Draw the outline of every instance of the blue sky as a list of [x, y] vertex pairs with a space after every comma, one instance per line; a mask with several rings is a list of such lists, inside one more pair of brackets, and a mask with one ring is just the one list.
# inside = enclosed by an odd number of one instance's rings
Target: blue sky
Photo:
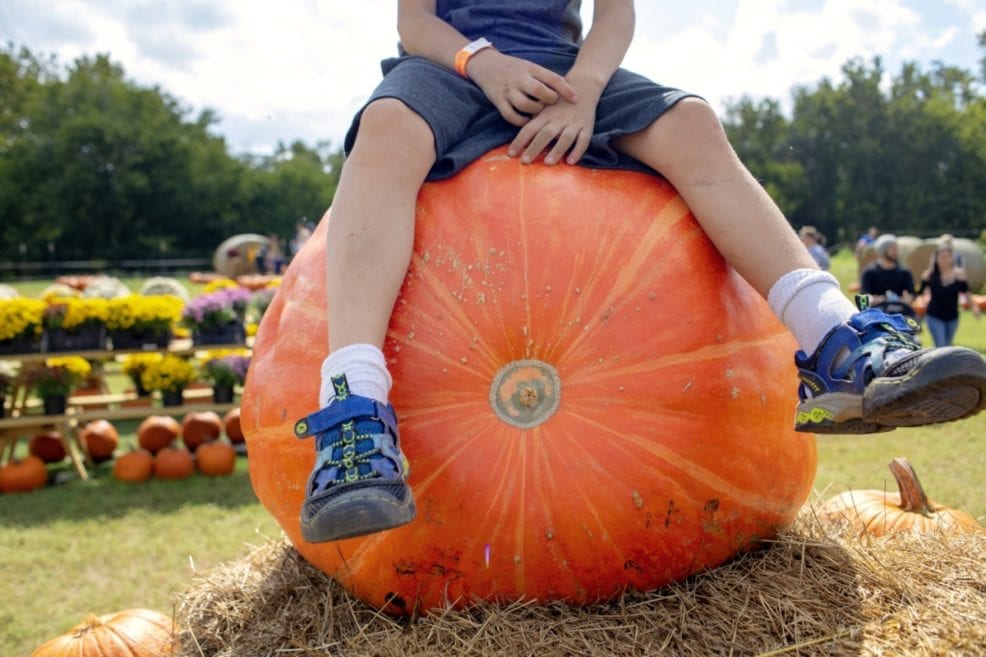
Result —
[[[129, 77], [142, 85], [156, 85], [180, 99], [189, 110], [214, 109], [222, 119], [216, 130], [225, 136], [234, 152], [269, 152], [277, 142], [299, 138], [309, 143], [327, 139], [339, 145], [350, 119], [379, 79], [379, 60], [394, 53], [396, 41], [396, 0], [0, 0], [0, 39], [69, 62], [82, 54], [107, 53], [124, 67]], [[823, 77], [839, 80], [841, 67], [850, 57], [882, 57], [886, 71], [896, 73], [903, 61], [917, 61], [927, 69], [936, 60], [977, 72], [981, 52], [975, 36], [986, 28], [986, 4], [980, 0], [705, 0], [676, 1], [637, 0], [637, 31], [624, 65], [661, 82], [695, 91], [721, 109], [725, 100], [743, 95], [776, 98], [786, 104], [795, 85], [814, 85]], [[584, 0], [583, 15], [590, 20], [593, 1]]]

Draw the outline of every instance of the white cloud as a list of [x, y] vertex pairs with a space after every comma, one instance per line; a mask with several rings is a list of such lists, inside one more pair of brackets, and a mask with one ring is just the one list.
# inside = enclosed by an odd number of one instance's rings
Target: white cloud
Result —
[[[379, 60], [396, 52], [396, 0], [294, 0], [286, 4], [261, 0], [220, 0], [161, 3], [156, 0], [1, 0], [0, 5], [0, 40], [26, 46], [36, 52], [56, 53], [64, 64], [80, 55], [107, 52], [140, 84], [159, 86], [195, 110], [214, 108], [224, 120], [219, 127], [235, 150], [271, 148], [276, 141], [329, 139], [339, 145], [352, 116], [380, 79]], [[660, 82], [700, 93], [721, 110], [723, 99], [748, 95], [788, 100], [793, 85], [814, 85], [823, 77], [839, 79], [841, 66], [851, 57], [883, 56], [891, 73], [902, 59], [941, 60], [978, 70], [978, 52], [973, 61], [957, 62], [948, 58], [949, 49], [974, 39], [975, 31], [986, 29], [986, 11], [979, 0], [945, 0], [951, 11], [959, 11], [965, 21], [932, 29], [928, 19], [942, 11], [940, 0], [692, 0], [687, 3], [659, 3], [643, 0], [637, 3], [637, 33], [624, 65]], [[585, 0], [585, 17], [591, 16], [591, 0]]]
[[[935, 32], [926, 27], [923, 15], [902, 0], [829, 0], [809, 8], [792, 0], [739, 0], [725, 31], [720, 36], [718, 23], [705, 19], [700, 27], [691, 27], [670, 35], [662, 34], [659, 29], [641, 30], [626, 60], [628, 66], [655, 79], [699, 93], [721, 110], [723, 100], [745, 96], [778, 98], [787, 106], [793, 86], [803, 85], [812, 86], [824, 78], [840, 80], [842, 66], [853, 57], [868, 61], [879, 55], [890, 72], [897, 70], [889, 63], [910, 60], [929, 61], [941, 57], [941, 52], [956, 41], [960, 31], [958, 26], [950, 26]], [[638, 26], [641, 16], [659, 22], [659, 9], [638, 11]], [[962, 5], [966, 0], [951, 0], [953, 4]]]

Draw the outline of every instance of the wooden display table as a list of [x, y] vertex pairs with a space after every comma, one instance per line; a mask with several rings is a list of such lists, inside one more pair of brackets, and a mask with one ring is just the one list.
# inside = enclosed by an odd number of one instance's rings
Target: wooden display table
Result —
[[81, 479], [88, 479], [86, 464], [93, 465], [85, 446], [79, 437], [79, 429], [87, 422], [98, 419], [114, 420], [139, 419], [152, 415], [182, 416], [191, 412], [210, 410], [221, 414], [236, 407], [238, 403], [217, 404], [211, 402], [212, 390], [205, 388], [189, 388], [184, 391], [185, 405], [166, 407], [157, 402], [146, 405], [133, 405], [138, 398], [134, 393], [74, 395], [69, 398], [66, 413], [61, 415], [43, 415], [33, 411], [39, 404], [33, 400], [28, 400], [27, 374], [34, 367], [51, 357], [79, 356], [95, 363], [94, 370], [101, 370], [101, 363], [120, 360], [133, 353], [169, 353], [185, 356], [198, 356], [210, 351], [250, 349], [253, 339], [249, 337], [246, 344], [193, 345], [190, 339], [174, 339], [166, 349], [125, 349], [13, 354], [0, 355], [0, 360], [19, 362], [22, 367], [8, 399], [10, 405], [5, 417], [0, 417], [0, 464], [4, 464], [13, 457], [18, 439], [27, 436], [32, 429], [55, 428], [60, 432], [65, 449]]
[[[93, 464], [85, 445], [79, 436], [79, 430], [88, 422], [99, 419], [112, 420], [140, 419], [153, 415], [166, 415], [179, 417], [191, 412], [212, 411], [222, 414], [237, 407], [238, 403], [188, 403], [178, 406], [147, 405], [93, 410], [78, 410], [74, 407], [64, 414], [58, 415], [49, 415], [30, 413], [11, 418], [0, 418], [0, 465], [5, 464], [13, 458], [18, 439], [28, 436], [25, 430], [54, 429], [59, 432], [67, 454], [80, 477], [85, 480], [89, 478], [86, 466]], [[116, 398], [122, 395], [107, 395]]]

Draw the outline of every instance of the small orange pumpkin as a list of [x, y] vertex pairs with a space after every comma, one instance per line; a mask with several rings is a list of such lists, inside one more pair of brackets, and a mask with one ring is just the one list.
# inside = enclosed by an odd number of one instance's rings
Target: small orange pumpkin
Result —
[[29, 442], [29, 453], [39, 458], [47, 464], [60, 462], [64, 460], [66, 456], [66, 451], [62, 440], [62, 436], [60, 432], [54, 430], [50, 430], [34, 435]]
[[183, 417], [181, 428], [182, 439], [189, 450], [194, 452], [204, 443], [218, 438], [222, 433], [224, 426], [222, 420], [217, 413], [211, 411], [190, 412]]
[[171, 618], [153, 610], [145, 609], [129, 609], [101, 616], [90, 615], [81, 623], [62, 635], [52, 638], [34, 651], [30, 657], [63, 657], [70, 655], [77, 657], [158, 657], [175, 655], [174, 639], [175, 627]]
[[236, 407], [227, 412], [224, 416], [223, 421], [226, 436], [232, 444], [236, 444], [244, 442], [244, 436], [240, 424], [240, 408]]
[[173, 445], [160, 450], [154, 457], [154, 475], [161, 479], [174, 480], [187, 478], [196, 472], [192, 454], [187, 450]]
[[181, 434], [181, 426], [172, 416], [151, 415], [141, 422], [137, 431], [139, 446], [155, 454], [162, 449], [170, 445]]
[[205, 476], [224, 476], [232, 474], [235, 468], [236, 458], [236, 452], [230, 444], [219, 440], [214, 440], [201, 444], [195, 453], [195, 460], [197, 468]]
[[154, 456], [148, 450], [138, 449], [119, 456], [113, 464], [113, 476], [118, 480], [123, 482], [134, 483], [146, 481], [153, 475], [154, 465]]
[[30, 455], [21, 460], [13, 460], [0, 467], [0, 492], [6, 493], [31, 491], [45, 486], [47, 482], [47, 467], [41, 459], [32, 455]]
[[877, 537], [894, 532], [907, 531], [922, 533], [937, 531], [975, 531], [984, 529], [970, 514], [940, 505], [928, 498], [913, 468], [906, 458], [894, 458], [889, 467], [897, 482], [900, 493], [889, 493], [883, 490], [852, 490], [844, 492], [830, 499], [817, 511], [821, 518], [839, 524], [848, 524], [859, 537], [866, 535]]
[[80, 431], [80, 435], [92, 460], [98, 463], [111, 458], [119, 443], [118, 431], [112, 423], [103, 419], [88, 422]]

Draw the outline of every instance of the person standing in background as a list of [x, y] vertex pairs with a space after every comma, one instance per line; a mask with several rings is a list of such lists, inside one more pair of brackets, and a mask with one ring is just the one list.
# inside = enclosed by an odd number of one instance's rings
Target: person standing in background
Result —
[[874, 244], [874, 243], [879, 236], [879, 229], [875, 226], [871, 226], [868, 231], [859, 237], [854, 250], [858, 258], [867, 247]]
[[[915, 293], [913, 276], [910, 270], [900, 265], [897, 238], [892, 234], [883, 234], [874, 243], [879, 258], [863, 271], [861, 281], [861, 293], [869, 295], [871, 306], [880, 307], [889, 303], [906, 305], [908, 312]], [[893, 312], [903, 312], [899, 308]], [[905, 314], [912, 314], [912, 311]]]
[[830, 259], [827, 251], [824, 245], [824, 236], [816, 230], [814, 226], [803, 226], [799, 231], [799, 236], [813, 259], [821, 270], [827, 271], [830, 267]]
[[[959, 300], [968, 300], [969, 289], [965, 270], [955, 262], [955, 255], [951, 240], [942, 240], [936, 250], [932, 265], [922, 273], [920, 294], [926, 295], [928, 301], [926, 315], [927, 325], [936, 347], [951, 346], [959, 324]], [[980, 311], [977, 304], [970, 304], [977, 321], [980, 317]]]

